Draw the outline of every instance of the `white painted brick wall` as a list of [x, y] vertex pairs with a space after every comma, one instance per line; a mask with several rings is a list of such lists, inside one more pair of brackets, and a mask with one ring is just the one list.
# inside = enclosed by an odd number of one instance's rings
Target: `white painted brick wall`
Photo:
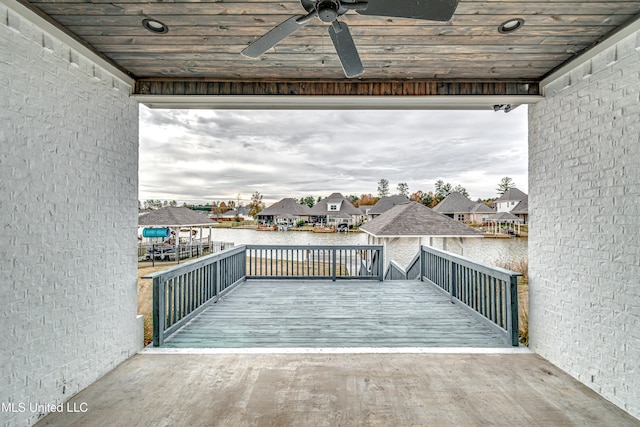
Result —
[[43, 415], [28, 409], [20, 413], [20, 404], [61, 404], [134, 353], [136, 348], [136, 276], [138, 106], [129, 96], [129, 87], [0, 4], [0, 277], [2, 281], [0, 287], [2, 343], [0, 347], [0, 404], [15, 404], [16, 412], [0, 412], [0, 425], [31, 425]]
[[530, 108], [529, 186], [530, 226], [529, 248], [530, 268], [530, 311], [529, 324], [531, 347], [541, 355], [634, 416], [640, 418], [640, 32], [599, 55], [564, 78], [552, 84], [544, 101]]

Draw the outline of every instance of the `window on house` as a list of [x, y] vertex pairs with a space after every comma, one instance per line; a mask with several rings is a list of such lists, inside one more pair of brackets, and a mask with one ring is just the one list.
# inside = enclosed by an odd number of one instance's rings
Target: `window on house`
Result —
[[457, 220], [460, 221], [464, 221], [465, 217], [464, 214], [458, 214], [457, 216]]
[[332, 211], [337, 211], [338, 209], [338, 205], [332, 204], [330, 205], [329, 206], [329, 210]]

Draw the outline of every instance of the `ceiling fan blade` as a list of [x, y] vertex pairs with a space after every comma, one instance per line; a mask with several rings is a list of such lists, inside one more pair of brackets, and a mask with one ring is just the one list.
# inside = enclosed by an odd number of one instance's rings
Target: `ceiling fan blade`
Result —
[[396, 0], [392, 1], [386, 0], [367, 0], [368, 6], [363, 10], [357, 10], [357, 13], [364, 15], [369, 15], [418, 19], [438, 21], [449, 21], [453, 15], [458, 5], [458, 0]]
[[311, 15], [304, 16], [302, 15], [297, 15], [288, 19], [275, 27], [258, 39], [253, 42], [241, 52], [242, 55], [251, 58], [258, 58], [271, 48], [306, 25], [310, 21]]
[[345, 75], [350, 78], [355, 77], [364, 73], [364, 69], [362, 64], [353, 39], [346, 23], [335, 20], [329, 28], [329, 33], [342, 65]]

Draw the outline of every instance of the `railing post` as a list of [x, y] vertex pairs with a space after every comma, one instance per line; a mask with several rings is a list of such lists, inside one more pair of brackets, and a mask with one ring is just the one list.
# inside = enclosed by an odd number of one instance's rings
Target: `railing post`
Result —
[[509, 292], [508, 293], [510, 301], [509, 310], [509, 315], [510, 317], [508, 325], [510, 329], [511, 341], [512, 346], [519, 346], [519, 333], [518, 306], [517, 283], [517, 276], [512, 275], [510, 278]]
[[242, 274], [242, 278], [246, 279], [247, 277], [247, 268], [246, 270], [247, 262], [247, 255], [248, 249], [247, 251], [246, 245], [243, 252], [243, 254], [241, 268]]
[[378, 270], [379, 277], [379, 281], [383, 281], [384, 279], [384, 252], [383, 248], [378, 248], [377, 250], [379, 255]]
[[164, 327], [166, 323], [165, 303], [164, 280], [163, 276], [153, 278], [153, 346], [156, 347], [162, 346], [164, 341]]

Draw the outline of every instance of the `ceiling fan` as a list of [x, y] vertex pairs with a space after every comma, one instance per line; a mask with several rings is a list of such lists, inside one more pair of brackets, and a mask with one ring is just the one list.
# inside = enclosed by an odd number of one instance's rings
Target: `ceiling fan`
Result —
[[369, 0], [365, 1], [353, 0], [301, 0], [302, 5], [306, 11], [307, 15], [295, 15], [275, 27], [252, 43], [240, 53], [245, 56], [251, 58], [258, 58], [271, 48], [309, 23], [314, 17], [331, 24], [328, 28], [329, 33], [343, 68], [345, 75], [350, 78], [361, 75], [364, 71], [356, 46], [346, 23], [338, 21], [338, 18], [347, 12], [353, 10], [362, 15], [366, 15], [405, 18], [439, 21], [449, 21], [458, 5], [458, 0]]

